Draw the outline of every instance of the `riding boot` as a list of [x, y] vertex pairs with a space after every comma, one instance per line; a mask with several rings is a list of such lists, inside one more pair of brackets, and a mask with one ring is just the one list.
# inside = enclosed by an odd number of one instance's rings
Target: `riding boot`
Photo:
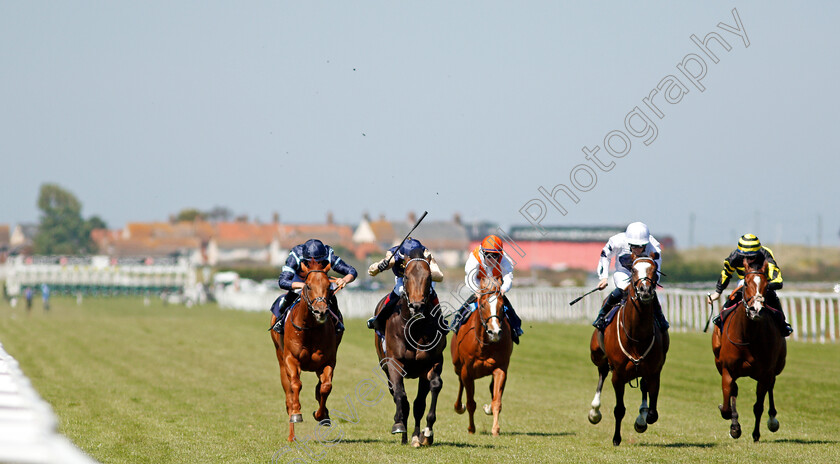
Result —
[[445, 335], [449, 331], [444, 329], [448, 328], [448, 323], [443, 313], [443, 309], [440, 305], [439, 298], [433, 287], [430, 294], [431, 314], [437, 317], [438, 321], [438, 326], [441, 330], [442, 334]]
[[450, 330], [456, 333], [459, 329], [461, 325], [465, 322], [471, 312], [470, 307], [472, 304], [476, 302], [476, 297], [473, 293], [462, 305], [455, 316], [451, 325]]
[[521, 320], [517, 314], [506, 296], [504, 296], [504, 312], [509, 322], [511, 327], [511, 331], [512, 339], [514, 343], [519, 344], [519, 337], [524, 333], [521, 327]]
[[286, 316], [286, 313], [290, 307], [298, 297], [297, 293], [293, 291], [289, 291], [284, 297], [277, 299], [280, 300], [280, 305], [277, 311], [277, 319], [274, 325], [270, 330], [273, 330], [279, 334], [283, 334], [284, 321]]
[[660, 330], [664, 331], [668, 331], [670, 325], [665, 317], [660, 303], [657, 296], [655, 299], [654, 317], [658, 326], [659, 326]]
[[600, 310], [598, 315], [592, 325], [598, 330], [604, 332], [606, 325], [606, 321], [605, 319], [612, 307], [616, 304], [620, 302], [623, 296], [623, 290], [619, 288], [615, 288], [608, 296]]
[[775, 290], [767, 290], [765, 293], [765, 305], [778, 311], [773, 311], [774, 317], [779, 325], [784, 337], [790, 336], [793, 332], [791, 325], [787, 323], [785, 315], [781, 307], [781, 303]]
[[387, 321], [393, 313], [395, 307], [400, 297], [393, 290], [387, 297], [385, 302], [379, 313], [367, 321], [367, 327], [376, 331], [384, 335], [385, 325]]
[[339, 308], [335, 294], [332, 294], [330, 298], [329, 308], [332, 310], [336, 318], [335, 323], [335, 330], [337, 334], [342, 332], [346, 329], [343, 323], [343, 316]]

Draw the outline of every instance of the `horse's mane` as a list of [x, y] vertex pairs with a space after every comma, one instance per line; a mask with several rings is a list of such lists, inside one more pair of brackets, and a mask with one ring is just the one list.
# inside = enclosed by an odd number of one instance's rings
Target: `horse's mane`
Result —
[[408, 255], [407, 258], [411, 259], [418, 258], [424, 259], [425, 257], [425, 251], [422, 247], [418, 247], [411, 250]]

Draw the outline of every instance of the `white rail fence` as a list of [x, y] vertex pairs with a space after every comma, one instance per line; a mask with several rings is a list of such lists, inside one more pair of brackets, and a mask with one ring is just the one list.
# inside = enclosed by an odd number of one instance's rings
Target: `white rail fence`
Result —
[[16, 360], [6, 353], [0, 344], [0, 462], [6, 463], [81, 464], [92, 464], [97, 463], [77, 448], [66, 438], [57, 432], [57, 421], [49, 405], [38, 395], [20, 369]]
[[[517, 312], [523, 320], [559, 322], [582, 322], [594, 320], [606, 292], [590, 295], [573, 306], [568, 303], [586, 292], [588, 288], [518, 288], [508, 295]], [[782, 292], [778, 294], [784, 311], [795, 332], [790, 337], [794, 340], [824, 343], [837, 341], [840, 336], [840, 295], [833, 293], [801, 292]], [[703, 331], [712, 309], [706, 304], [706, 291], [666, 289], [657, 292], [672, 331]], [[267, 311], [272, 303], [281, 293], [277, 291], [269, 291], [244, 293], [229, 288], [215, 295], [220, 307], [256, 311]], [[337, 294], [343, 315], [349, 318], [370, 318], [377, 303], [386, 292], [344, 291]], [[444, 313], [449, 313], [460, 306], [460, 301], [451, 293], [438, 289]], [[721, 308], [719, 303], [714, 310]]]

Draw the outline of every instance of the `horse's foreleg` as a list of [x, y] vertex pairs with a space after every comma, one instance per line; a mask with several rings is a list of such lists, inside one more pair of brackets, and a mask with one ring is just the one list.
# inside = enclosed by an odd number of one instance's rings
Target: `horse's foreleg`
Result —
[[286, 404], [289, 417], [290, 428], [289, 441], [294, 441], [295, 437], [294, 428], [294, 424], [303, 421], [301, 413], [300, 397], [299, 397], [302, 386], [300, 379], [300, 366], [296, 359], [289, 355], [285, 360], [284, 364], [286, 379], [288, 386], [286, 397]]
[[603, 385], [609, 371], [608, 363], [598, 366], [598, 372], [599, 376], [595, 395], [591, 404], [591, 408], [588, 416], [590, 423], [595, 424], [599, 423], [602, 419], [602, 415], [599, 410], [601, 405], [601, 394]]
[[613, 445], [616, 446], [620, 445], [622, 439], [620, 434], [621, 422], [625, 414], [626, 410], [624, 403], [624, 398], [625, 383], [617, 379], [615, 372], [612, 381], [616, 399], [616, 405], [614, 409], [615, 425], [615, 430], [613, 438]]
[[457, 397], [454, 405], [454, 409], [457, 414], [462, 414], [465, 412], [466, 408], [462, 402], [462, 395], [464, 388], [464, 384], [459, 372], [458, 380], [459, 378], [459, 385]]
[[642, 378], [640, 382], [640, 389], [642, 396], [641, 404], [639, 410], [639, 414], [634, 423], [634, 428], [637, 433], [642, 433], [646, 431], [647, 427], [647, 420], [649, 411], [648, 402], [648, 379]]
[[500, 430], [499, 418], [502, 407], [502, 396], [506, 380], [506, 371], [502, 369], [495, 369], [493, 373], [493, 379], [491, 383], [493, 387], [493, 398], [491, 407], [493, 416], [493, 423], [491, 431], [493, 436], [499, 436]]
[[328, 421], [327, 424], [329, 424], [330, 417], [328, 408], [325, 406], [332, 389], [332, 379], [335, 366], [329, 365], [324, 367], [321, 371], [317, 373], [319, 380], [315, 390], [315, 397], [319, 404], [318, 410], [314, 412], [313, 416], [317, 422]]
[[755, 423], [754, 430], [752, 435], [754, 442], [758, 442], [760, 438], [760, 422], [764, 407], [764, 402], [767, 391], [767, 387], [765, 383], [766, 382], [758, 381], [756, 387], [756, 402], [754, 405], [753, 410], [755, 417]]
[[731, 419], [730, 436], [735, 439], [741, 437], [741, 428], [737, 418], [739, 417], [736, 406], [736, 400], [738, 392], [738, 387], [735, 379], [732, 378], [727, 369], [724, 369], [722, 377], [724, 401], [724, 405], [719, 406], [722, 415], [724, 419]]
[[476, 403], [474, 399], [475, 392], [475, 388], [474, 379], [468, 377], [464, 379], [464, 386], [466, 391], [467, 401], [466, 405], [469, 418], [468, 433], [474, 434], [476, 430], [474, 420], [474, 415], [476, 408]]
[[412, 434], [411, 443], [413, 447], [420, 447], [420, 423], [425, 412], [426, 404], [426, 398], [429, 392], [430, 386], [428, 379], [421, 375], [418, 379], [418, 389], [416, 397], [413, 404], [413, 413], [415, 421], [415, 427]]
[[773, 391], [775, 382], [775, 378], [773, 378], [772, 381], [768, 387], [769, 404], [768, 417], [767, 425], [769, 430], [774, 433], [779, 430], [779, 422], [776, 418], [777, 411], [776, 410], [774, 400], [774, 395]]
[[389, 377], [391, 382], [396, 410], [394, 418], [394, 424], [391, 431], [392, 434], [402, 434], [401, 442], [404, 444], [407, 443], [407, 429], [405, 424], [409, 411], [409, 405], [405, 389], [403, 376], [393, 368], [389, 368]]
[[429, 379], [431, 394], [431, 401], [426, 419], [427, 421], [427, 425], [423, 432], [421, 444], [425, 446], [432, 445], [434, 440], [433, 426], [436, 421], [436, 411], [437, 401], [443, 384], [441, 375], [442, 365], [438, 364], [429, 374], [430, 379]]
[[648, 413], [646, 419], [647, 424], [654, 424], [658, 419], [658, 396], [660, 388], [660, 376], [659, 373], [652, 377], [646, 382], [647, 386], [647, 391], [650, 400]]

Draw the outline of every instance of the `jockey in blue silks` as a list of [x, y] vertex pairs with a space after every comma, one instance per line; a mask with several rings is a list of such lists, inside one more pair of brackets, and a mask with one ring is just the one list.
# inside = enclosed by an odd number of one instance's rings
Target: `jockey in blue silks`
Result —
[[[424, 258], [429, 261], [431, 272], [431, 278], [434, 283], [443, 281], [443, 275], [430, 251], [417, 240], [409, 237], [401, 246], [394, 246], [387, 251], [384, 259], [371, 265], [368, 270], [369, 275], [372, 276], [391, 268], [395, 276], [395, 286], [386, 299], [385, 303], [378, 315], [371, 318], [367, 321], [367, 327], [376, 330], [379, 334], [384, 334], [385, 323], [392, 314], [401, 295], [404, 291], [403, 282], [405, 267], [408, 261], [408, 256], [416, 249], [422, 249]], [[430, 301], [433, 308], [439, 306], [439, 300], [433, 286], [430, 295]]]
[[[283, 324], [288, 310], [298, 297], [298, 291], [304, 287], [305, 275], [302, 270], [301, 263], [307, 261], [312, 265], [317, 262], [329, 262], [332, 270], [344, 276], [334, 282], [335, 289], [342, 288], [357, 278], [357, 270], [339, 258], [330, 246], [324, 245], [319, 239], [310, 239], [303, 244], [297, 245], [292, 249], [279, 277], [278, 283], [280, 288], [288, 291], [284, 296], [277, 299], [272, 306], [271, 310], [277, 317], [277, 321], [272, 329], [279, 333], [283, 333]], [[333, 292], [330, 297], [329, 308], [336, 313], [336, 332], [344, 331], [343, 319]]]

